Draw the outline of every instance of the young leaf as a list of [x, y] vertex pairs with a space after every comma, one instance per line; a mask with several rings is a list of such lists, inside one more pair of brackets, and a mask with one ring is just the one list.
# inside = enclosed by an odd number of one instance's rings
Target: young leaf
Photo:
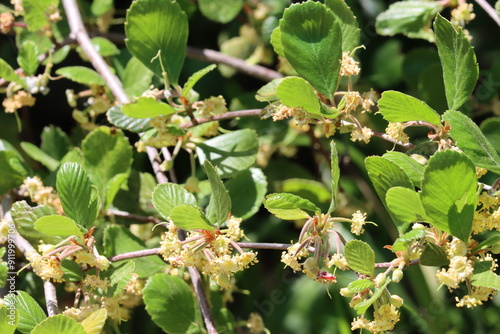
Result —
[[92, 312], [92, 313], [82, 321], [80, 323], [83, 327], [86, 333], [87, 334], [101, 334], [106, 320], [107, 318], [107, 311], [104, 307]]
[[413, 97], [397, 91], [386, 91], [382, 93], [382, 97], [378, 103], [379, 111], [387, 121], [392, 122], [424, 121], [434, 125], [439, 126], [441, 122], [439, 114], [422, 101]]
[[46, 15], [47, 9], [51, 6], [55, 6], [57, 9], [58, 0], [23, 0], [22, 4], [24, 9], [24, 18], [27, 25], [27, 30], [35, 32], [41, 29], [50, 23], [47, 21], [48, 15]]
[[330, 145], [331, 166], [331, 170], [332, 182], [331, 180], [332, 196], [331, 203], [327, 214], [330, 214], [336, 209], [337, 205], [339, 184], [340, 174], [339, 161], [338, 154], [334, 140], [332, 138]]
[[393, 187], [403, 187], [413, 189], [413, 185], [410, 179], [402, 169], [391, 161], [381, 157], [373, 156], [365, 159], [365, 163], [368, 175], [373, 184], [376, 191], [384, 206], [388, 211], [400, 234], [404, 233], [409, 224], [400, 220], [388, 209], [386, 201], [386, 194], [389, 189]]
[[375, 290], [369, 299], [367, 299], [357, 304], [354, 308], [357, 312], [358, 315], [363, 315], [372, 304], [381, 296], [383, 292], [387, 291], [386, 286], [391, 282], [391, 278], [387, 278], [384, 284], [383, 284], [377, 288]]
[[355, 271], [370, 277], [374, 275], [375, 263], [375, 254], [372, 248], [366, 243], [362, 241], [358, 240], [352, 240], [345, 245], [345, 249], [344, 254], [347, 262], [350, 268]]
[[171, 115], [177, 111], [167, 103], [160, 102], [156, 100], [152, 97], [139, 97], [139, 98], [129, 103], [122, 105], [121, 111], [127, 116], [140, 119], [149, 118], [162, 115]]
[[[178, 82], [179, 76], [184, 62], [188, 33], [188, 24], [187, 17], [177, 2], [173, 2], [169, 0], [140, 0], [132, 3], [127, 13], [125, 27], [126, 37], [127, 35], [126, 43], [128, 50], [155, 74], [162, 78], [162, 65], [167, 74], [170, 84], [176, 86]], [[158, 59], [154, 59], [160, 53]]]
[[276, 95], [285, 106], [292, 108], [302, 108], [309, 113], [320, 114], [320, 103], [317, 95], [312, 86], [305, 80], [299, 77], [288, 77], [282, 80], [276, 91]]
[[500, 235], [497, 234], [497, 235], [492, 236], [478, 244], [471, 252], [472, 253], [474, 253], [480, 250], [483, 250], [500, 243]]
[[408, 155], [404, 153], [396, 151], [390, 151], [385, 153], [382, 157], [387, 159], [391, 161], [400, 167], [408, 176], [415, 187], [420, 187], [422, 178], [423, 178], [424, 166], [419, 163], [414, 159]]
[[83, 271], [81, 265], [72, 260], [64, 259], [63, 259], [61, 263], [61, 267], [64, 273], [63, 278], [65, 282], [70, 282], [83, 281]]
[[56, 244], [62, 240], [62, 238], [54, 236], [50, 236], [40, 232], [34, 228], [34, 224], [39, 218], [50, 215], [56, 215], [57, 213], [54, 208], [45, 206], [30, 207], [25, 201], [18, 201], [13, 204], [11, 212], [14, 223], [19, 234], [33, 244], [37, 244], [41, 239], [44, 243], [51, 244]]
[[6, 307], [8, 306], [4, 301], [4, 305], [0, 310], [0, 333], [5, 334], [13, 334], [15, 331], [19, 321], [19, 313], [15, 308], [15, 306], [12, 310]]
[[434, 36], [429, 28], [431, 18], [442, 9], [442, 5], [436, 2], [422, 1], [398, 1], [389, 6], [389, 9], [379, 15], [376, 20], [376, 30], [378, 34], [386, 36], [393, 36], [396, 34], [401, 33], [411, 38], [421, 38], [433, 42], [434, 40]]
[[37, 325], [30, 334], [40, 334], [63, 333], [82, 334], [86, 334], [86, 333], [82, 325], [75, 320], [67, 316], [62, 314], [57, 314], [59, 315], [52, 316], [46, 319]]
[[458, 147], [466, 154], [469, 156], [476, 166], [485, 168], [494, 172], [500, 174], [500, 156], [479, 128], [470, 118], [458, 111], [450, 110], [443, 115], [444, 120], [449, 122], [451, 126], [450, 134]]
[[68, 67], [64, 67], [57, 70], [56, 74], [64, 77], [75, 82], [80, 83], [86, 85], [100, 85], [104, 86], [106, 84], [104, 80], [99, 73], [89, 68], [81, 66], [70, 66]]
[[400, 251], [406, 251], [408, 246], [412, 240], [418, 240], [424, 237], [426, 233], [424, 229], [413, 229], [408, 232], [407, 232], [396, 239], [392, 246], [392, 250], [394, 253]]
[[474, 267], [474, 273], [472, 277], [471, 285], [478, 287], [483, 287], [495, 289], [500, 289], [500, 277], [491, 270], [491, 265], [492, 265], [491, 261], [486, 261], [484, 262], [477, 262]]
[[82, 235], [87, 231], [82, 231], [82, 229], [76, 224], [74, 220], [68, 217], [57, 215], [52, 215], [39, 218], [35, 223], [34, 228], [39, 231], [48, 235], [56, 236], [65, 237], [76, 235]]
[[207, 74], [216, 68], [217, 66], [216, 64], [212, 64], [196, 72], [189, 77], [184, 86], [182, 90], [182, 96], [187, 96], [190, 90], [194, 87], [197, 82]]
[[281, 219], [290, 220], [303, 219], [311, 216], [303, 210], [305, 210], [316, 213], [320, 213], [320, 209], [311, 202], [296, 195], [285, 193], [277, 193], [266, 196], [264, 203], [267, 210], [269, 211], [277, 217]]
[[92, 131], [82, 142], [82, 148], [84, 159], [84, 165], [92, 182], [97, 188], [101, 197], [101, 202], [106, 203], [107, 189], [112, 189], [108, 185], [116, 175], [124, 173], [129, 175], [132, 162], [132, 148], [127, 138], [121, 130], [112, 131], [109, 127], [102, 126]]
[[41, 163], [51, 171], [55, 171], [59, 166], [59, 161], [56, 160], [35, 145], [31, 143], [27, 142], [21, 142], [20, 145], [26, 153], [29, 156], [33, 159]]
[[190, 205], [179, 205], [172, 209], [170, 213], [170, 217], [177, 227], [187, 230], [194, 229], [199, 229], [213, 231], [214, 229], [210, 222], [204, 214], [196, 206]]
[[29, 174], [27, 167], [19, 158], [15, 152], [11, 151], [4, 151], [0, 150], [0, 194], [3, 194], [10, 190], [19, 186], [23, 183], [23, 181]]
[[297, 72], [319, 91], [328, 97], [332, 96], [337, 87], [338, 75], [340, 68], [340, 61], [342, 54], [342, 33], [333, 13], [322, 4], [315, 2], [307, 2], [299, 4], [294, 4], [284, 11], [283, 18], [280, 22], [281, 41], [286, 58]]
[[110, 282], [110, 288], [108, 291], [112, 292], [112, 296], [115, 297], [120, 293], [121, 293], [126, 286], [130, 281], [134, 272], [136, 266], [134, 261], [130, 260], [124, 263], [114, 264], [112, 270], [107, 270], [103, 275], [103, 277], [107, 277]]
[[149, 278], [145, 286], [143, 291], [146, 310], [156, 324], [166, 332], [173, 334], [181, 334], [188, 333], [190, 328], [200, 326], [196, 322], [198, 310], [196, 304], [192, 291], [188, 284], [179, 277], [168, 275], [163, 273], [159, 273]]
[[36, 43], [28, 40], [21, 45], [17, 59], [18, 64], [20, 65], [26, 75], [29, 76], [35, 74], [37, 69], [39, 65], [38, 56], [38, 49]]
[[[130, 252], [142, 250], [147, 248], [143, 241], [131, 233], [129, 229], [122, 226], [114, 225], [108, 225], [104, 232], [104, 248], [106, 256], [110, 256]], [[146, 278], [164, 269], [166, 264], [157, 256], [148, 256], [150, 257], [137, 258], [132, 260], [135, 264], [135, 271], [139, 276], [139, 278]]]
[[224, 222], [228, 219], [228, 215], [231, 210], [231, 199], [228, 192], [225, 187], [216, 170], [210, 162], [211, 161], [205, 160], [204, 167], [206, 172], [210, 183], [211, 193], [210, 201], [208, 206], [206, 209], [206, 215], [211, 224], [218, 226]]
[[227, 23], [234, 19], [241, 10], [243, 6], [244, 0], [227, 0], [223, 1], [217, 0], [199, 0], [199, 7], [202, 14], [209, 19], [216, 22], [223, 23]]
[[342, 32], [342, 52], [350, 52], [359, 45], [360, 37], [360, 29], [358, 28], [358, 24], [354, 15], [351, 10], [347, 5], [345, 1], [341, 0], [326, 0], [325, 3], [328, 8], [333, 12]]
[[428, 221], [436, 227], [445, 231], [464, 241], [468, 240], [471, 229], [477, 197], [476, 191], [477, 187], [477, 180], [475, 172], [475, 167], [471, 160], [464, 154], [450, 150], [438, 152], [430, 159], [425, 169], [422, 184], [421, 200], [425, 210]]
[[464, 103], [474, 90], [479, 74], [479, 70], [475, 54], [467, 38], [460, 27], [457, 32], [453, 25], [439, 14], [435, 20], [434, 25], [437, 47], [443, 70], [443, 75], [447, 102], [449, 110], [458, 110]]
[[413, 222], [422, 222], [426, 221], [425, 211], [422, 205], [419, 194], [412, 189], [401, 187], [393, 187], [388, 190], [386, 194], [386, 203], [389, 210], [397, 219], [407, 225]]
[[91, 203], [91, 184], [88, 175], [81, 165], [74, 163], [66, 163], [62, 165], [57, 174], [56, 186], [58, 191], [62, 206], [66, 215], [78, 223], [84, 226], [88, 226], [94, 221], [95, 213], [88, 210]]
[[195, 206], [197, 206], [197, 202], [195, 197], [183, 187], [179, 185], [171, 183], [167, 183], [163, 184], [158, 184], [154, 190], [152, 196], [152, 201], [155, 207], [164, 219], [168, 219], [173, 208], [177, 206], [185, 204]]
[[136, 57], [132, 57], [128, 62], [123, 72], [122, 79], [123, 87], [126, 93], [130, 98], [134, 98], [139, 96], [149, 89], [154, 73], [147, 67], [138, 59]]
[[420, 260], [420, 264], [426, 266], [443, 266], [449, 264], [449, 260], [445, 251], [443, 248], [433, 243], [427, 243], [421, 255]]
[[91, 41], [94, 47], [98, 52], [101, 56], [106, 57], [116, 55], [120, 53], [120, 51], [116, 45], [109, 40], [103, 37], [92, 37]]
[[21, 85], [24, 89], [28, 90], [28, 87], [26, 83], [25, 79], [24, 79], [16, 74], [14, 70], [6, 61], [1, 58], [0, 59], [0, 77], [6, 80], [11, 82], [15, 82]]
[[206, 159], [210, 161], [216, 167], [222, 178], [229, 177], [251, 166], [255, 161], [258, 148], [258, 139], [254, 130], [244, 129], [221, 135], [208, 140], [203, 143], [198, 144], [196, 151], [202, 165]]
[[48, 126], [43, 129], [41, 137], [41, 143], [40, 148], [47, 154], [55, 160], [59, 161], [71, 150], [72, 146], [71, 142], [68, 136], [61, 128], [53, 126]]
[[238, 174], [233, 178], [231, 180], [227, 181], [225, 185], [231, 199], [232, 206], [231, 211], [234, 216], [242, 218], [244, 220], [249, 218], [257, 212], [262, 203], [267, 192], [267, 182], [266, 177], [262, 170], [257, 168], [251, 168]]
[[35, 300], [27, 293], [23, 291], [16, 291], [17, 295], [11, 294], [7, 295], [4, 300], [10, 305], [15, 305], [15, 309], [19, 312], [19, 323], [16, 329], [22, 333], [32, 333], [33, 328], [38, 324], [47, 318], [47, 317], [43, 310]]
[[374, 284], [372, 280], [368, 279], [358, 279], [349, 283], [347, 287], [350, 293], [356, 293], [374, 287]]
[[285, 55], [282, 42], [281, 41], [281, 30], [279, 26], [278, 26], [272, 32], [270, 41], [276, 54], [277, 54], [285, 59]]
[[145, 132], [151, 128], [150, 122], [152, 118], [141, 118], [141, 119], [128, 116], [123, 113], [120, 106], [114, 106], [108, 110], [107, 114], [106, 114], [109, 122], [119, 128], [130, 131], [138, 133]]
[[279, 79], [274, 79], [259, 89], [256, 94], [255, 97], [256, 100], [262, 102], [272, 102], [279, 99], [277, 95], [277, 89], [281, 83], [285, 78], [277, 78]]

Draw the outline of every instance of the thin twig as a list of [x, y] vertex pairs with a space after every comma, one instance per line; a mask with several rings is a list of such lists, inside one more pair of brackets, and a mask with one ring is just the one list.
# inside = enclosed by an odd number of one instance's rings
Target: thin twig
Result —
[[215, 327], [210, 309], [203, 284], [199, 271], [194, 267], [189, 266], [188, 269], [190, 276], [192, 282], [194, 287], [195, 293], [205, 324], [208, 334], [216, 334], [218, 333]]
[[485, 0], [475, 0], [492, 19], [500, 26], [500, 18], [497, 13], [495, 9]]
[[137, 222], [149, 223], [151, 222], [157, 224], [161, 224], [162, 222], [159, 218], [152, 216], [145, 216], [134, 214], [120, 210], [110, 209], [107, 211], [107, 215], [125, 218], [132, 220], [139, 221]]
[[[248, 110], [243, 110], [227, 112], [223, 114], [217, 115], [212, 116], [208, 118], [198, 118], [197, 120], [198, 124], [201, 124], [214, 121], [218, 121], [232, 119], [239, 117], [251, 117], [258, 116], [262, 113], [262, 109], [250, 109]], [[188, 122], [181, 125], [181, 127], [186, 128], [190, 128], [196, 125], [192, 122]]]
[[44, 295], [45, 293], [47, 312], [49, 317], [54, 316], [58, 314], [58, 303], [56, 293], [56, 289], [53, 283], [49, 281], [44, 281]]
[[153, 249], [148, 249], [124, 253], [109, 257], [108, 258], [109, 262], [114, 262], [133, 259], [136, 258], [144, 257], [148, 256], [157, 255], [159, 254], [160, 248], [151, 248]]
[[399, 141], [395, 140], [389, 136], [387, 134], [375, 131], [372, 131], [374, 136], [382, 139], [400, 146], [407, 148], [411, 148], [415, 147], [415, 145], [411, 143], [403, 143]]
[[268, 243], [248, 242], [238, 242], [237, 245], [242, 248], [259, 249], [264, 249], [283, 250], [287, 250], [291, 245], [292, 244], [278, 243]]

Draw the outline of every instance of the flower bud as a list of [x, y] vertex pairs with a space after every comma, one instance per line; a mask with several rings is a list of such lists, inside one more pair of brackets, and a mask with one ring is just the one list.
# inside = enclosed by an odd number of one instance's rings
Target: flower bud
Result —
[[397, 283], [402, 279], [403, 275], [403, 271], [400, 269], [398, 268], [394, 270], [392, 276], [392, 281], [395, 283]]
[[390, 299], [390, 303], [396, 307], [397, 308], [401, 307], [404, 302], [404, 301], [400, 296], [396, 295], [391, 295]]
[[386, 275], [385, 273], [381, 273], [377, 275], [374, 281], [374, 283], [376, 287], [379, 287], [385, 283], [386, 279]]

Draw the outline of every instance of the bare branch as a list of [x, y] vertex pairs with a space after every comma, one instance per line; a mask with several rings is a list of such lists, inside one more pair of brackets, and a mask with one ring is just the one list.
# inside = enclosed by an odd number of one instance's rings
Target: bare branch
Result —
[[495, 9], [485, 0], [475, 0], [483, 9], [497, 24], [498, 25], [500, 26], [500, 18], [497, 13]]
[[[262, 109], [251, 109], [247, 110], [243, 110], [228, 112], [219, 115], [215, 115], [208, 118], [201, 118], [197, 119], [197, 124], [201, 124], [209, 122], [216, 121], [232, 119], [239, 117], [247, 117], [258, 116], [262, 113]], [[195, 126], [194, 122], [190, 122], [180, 125], [184, 128], [189, 128]]]
[[278, 243], [268, 243], [248, 242], [239, 242], [236, 244], [242, 248], [259, 249], [264, 249], [283, 250], [287, 250], [291, 245], [292, 244]]
[[108, 257], [109, 262], [115, 262], [132, 259], [142, 257], [150, 256], [155, 255], [159, 255], [160, 248], [151, 248], [153, 249], [148, 249], [119, 254], [114, 256]]
[[54, 316], [58, 314], [58, 303], [56, 293], [56, 289], [53, 283], [49, 281], [44, 281], [44, 291], [46, 302], [47, 312], [49, 317]]
[[157, 224], [161, 224], [162, 222], [159, 218], [152, 216], [143, 216], [119, 210], [111, 209], [107, 210], [107, 215], [125, 218], [132, 220], [134, 220], [140, 222], [147, 223], [151, 222]]
[[204, 321], [207, 330], [209, 334], [216, 334], [218, 333], [215, 327], [213, 319], [208, 302], [207, 298], [206, 298], [202, 280], [199, 271], [194, 267], [189, 266], [188, 269], [190, 276], [192, 282], [196, 293], [195, 293]]

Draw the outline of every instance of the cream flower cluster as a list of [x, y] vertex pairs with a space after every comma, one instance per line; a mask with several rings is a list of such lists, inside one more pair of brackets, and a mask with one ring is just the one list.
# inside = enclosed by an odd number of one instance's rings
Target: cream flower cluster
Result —
[[62, 206], [59, 198], [55, 190], [51, 187], [45, 187], [39, 176], [33, 177], [27, 177], [23, 182], [21, 186], [19, 191], [22, 196], [30, 197], [32, 201], [40, 205], [50, 206], [56, 209], [59, 214], [63, 214]]
[[237, 271], [241, 271], [258, 262], [256, 255], [253, 251], [243, 251], [236, 242], [242, 238], [244, 234], [240, 227], [241, 219], [232, 217], [227, 222], [227, 230], [217, 230], [213, 233], [205, 230], [200, 231], [196, 230], [191, 231], [186, 240], [182, 241], [178, 238], [178, 229], [173, 222], [169, 222], [167, 226], [167, 231], [162, 236], [162, 240], [160, 243], [160, 255], [174, 267], [185, 266], [192, 266], [196, 267], [203, 273], [210, 276], [213, 281], [223, 289], [228, 289], [232, 287], [231, 279]]

